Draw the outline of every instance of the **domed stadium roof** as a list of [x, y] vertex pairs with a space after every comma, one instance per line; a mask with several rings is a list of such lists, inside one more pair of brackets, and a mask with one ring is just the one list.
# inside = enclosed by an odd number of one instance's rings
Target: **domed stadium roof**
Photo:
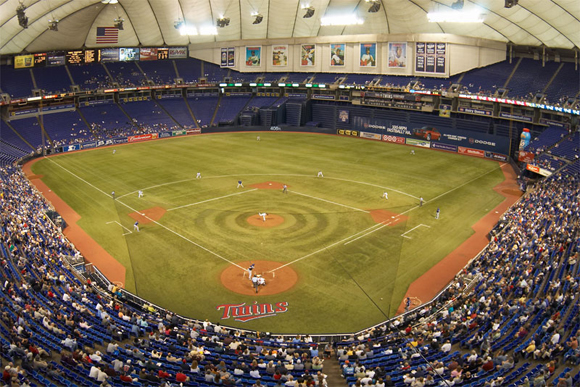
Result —
[[[4, 0], [0, 6], [0, 54], [92, 47], [96, 46], [97, 27], [112, 27], [117, 19], [123, 19], [123, 29], [119, 34], [117, 46], [157, 46], [164, 45], [179, 46], [193, 43], [341, 35], [442, 33], [488, 39], [525, 45], [570, 49], [580, 47], [580, 0], [521, 0], [511, 8], [506, 8], [504, 0], [301, 0], [117, 0], [30, 0]], [[470, 24], [441, 22], [436, 24], [427, 20], [427, 12], [449, 10], [453, 8], [467, 10], [479, 7], [485, 17], [483, 23]], [[182, 20], [198, 29], [215, 26], [216, 18], [229, 18], [229, 26], [217, 29], [217, 35], [181, 36], [175, 22]], [[362, 19], [362, 24], [347, 26], [321, 26], [321, 16], [348, 15]], [[28, 19], [28, 28], [22, 29], [15, 11], [21, 3], [25, 6], [25, 14]], [[58, 31], [48, 30], [49, 21], [59, 20]], [[314, 16], [303, 18], [307, 5], [314, 8]], [[256, 18], [252, 13], [263, 15], [262, 23], [254, 24]], [[377, 12], [368, 12], [373, 3]]]

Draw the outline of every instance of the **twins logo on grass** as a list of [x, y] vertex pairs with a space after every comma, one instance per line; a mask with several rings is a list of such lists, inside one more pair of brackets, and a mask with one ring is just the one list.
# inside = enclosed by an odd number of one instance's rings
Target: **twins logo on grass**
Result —
[[285, 313], [288, 309], [288, 302], [280, 302], [273, 304], [267, 303], [259, 304], [255, 300], [253, 305], [246, 305], [246, 303], [238, 304], [223, 304], [216, 307], [217, 311], [223, 309], [224, 311], [221, 319], [228, 319], [232, 316], [235, 321], [245, 322], [259, 318], [275, 316], [279, 313]]

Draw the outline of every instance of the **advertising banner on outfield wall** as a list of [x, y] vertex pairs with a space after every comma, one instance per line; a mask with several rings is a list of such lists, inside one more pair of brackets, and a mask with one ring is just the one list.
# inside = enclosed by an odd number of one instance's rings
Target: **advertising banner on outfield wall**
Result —
[[87, 149], [96, 148], [97, 146], [97, 142], [95, 141], [91, 142], [86, 142], [82, 144], [82, 149]]
[[337, 129], [337, 134], [341, 135], [348, 136], [358, 137], [358, 133], [357, 131], [349, 130], [339, 129], [338, 131]]
[[381, 134], [368, 132], [361, 131], [360, 133], [360, 137], [363, 138], [371, 139], [380, 141], [382, 138]]
[[485, 152], [481, 150], [463, 147], [459, 146], [461, 147], [458, 147], [458, 153], [466, 155], [474, 156], [483, 158], [485, 156]]
[[443, 127], [426, 126], [422, 124], [415, 125], [411, 123], [372, 118], [367, 117], [351, 116], [351, 121], [355, 130], [361, 131], [378, 133], [382, 135], [392, 135], [409, 139], [425, 140], [432, 143], [453, 145], [453, 150], [445, 147], [438, 147], [441, 149], [455, 151], [455, 147], [460, 147], [476, 149], [493, 152], [500, 154], [508, 154], [509, 150], [509, 138], [481, 133], [469, 132]]
[[66, 145], [62, 147], [62, 152], [69, 152], [76, 151], [81, 149], [81, 145], [79, 144], [75, 144], [73, 145]]
[[498, 161], [507, 162], [508, 160], [508, 156], [506, 155], [493, 152], [490, 152], [486, 151], [485, 153], [485, 157], [488, 158]]
[[409, 138], [406, 139], [406, 144], [409, 145], [427, 148], [430, 148], [430, 142], [425, 140], [420, 140]]
[[389, 135], [383, 135], [382, 138], [382, 140], [388, 142], [401, 144], [405, 144], [405, 139], [406, 138], [397, 136]]
[[432, 149], [436, 149], [443, 150], [453, 152], [457, 152], [457, 146], [448, 144], [445, 144], [434, 142], [431, 143], [431, 147]]

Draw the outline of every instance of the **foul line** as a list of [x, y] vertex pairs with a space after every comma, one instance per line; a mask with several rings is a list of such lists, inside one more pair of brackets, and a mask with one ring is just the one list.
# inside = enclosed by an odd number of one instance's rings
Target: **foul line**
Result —
[[331, 201], [313, 196], [301, 193], [294, 191], [289, 191], [292, 193], [311, 198], [329, 203], [340, 206], [352, 209], [358, 211], [366, 213], [369, 213], [369, 211], [364, 210], [346, 205]]
[[127, 235], [132, 234], [132, 231], [127, 228], [117, 221], [110, 221], [112, 222], [108, 222], [105, 224], [110, 224], [115, 223], [122, 227], [123, 228], [128, 232], [126, 233], [121, 234], [123, 235]]
[[249, 190], [235, 193], [214, 198], [198, 202], [180, 206], [169, 209], [166, 211], [170, 211], [187, 207], [193, 206], [204, 203], [220, 199], [237, 195], [239, 195], [251, 192], [258, 190], [259, 189], [256, 188]]
[[[431, 202], [440, 198], [468, 184], [469, 184], [490, 173], [496, 171], [496, 169], [493, 169], [468, 181], [448, 191], [441, 194], [430, 200]], [[501, 165], [500, 164], [500, 169], [505, 165], [507, 164], [505, 163]]]
[[[199, 244], [193, 241], [151, 218], [145, 215], [142, 215], [147, 219], [170, 232], [186, 241], [211, 254], [245, 271], [245, 269], [236, 263], [229, 260]], [[100, 192], [109, 197], [111, 196], [106, 192], [67, 169], [54, 161], [52, 159], [45, 156], [46, 159], [55, 164], [76, 178]], [[134, 212], [138, 212], [137, 210], [126, 204], [116, 199], [116, 201], [124, 206]]]
[[405, 235], [406, 234], [422, 226], [425, 227], [430, 228], [430, 226], [424, 224], [420, 224], [402, 234], [401, 235], [401, 236], [409, 239], [413, 239], [412, 238]]

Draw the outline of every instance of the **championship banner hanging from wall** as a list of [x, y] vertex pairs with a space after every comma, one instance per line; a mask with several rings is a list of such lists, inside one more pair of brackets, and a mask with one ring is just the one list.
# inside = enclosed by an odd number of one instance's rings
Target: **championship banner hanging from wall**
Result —
[[228, 58], [227, 56], [227, 66], [230, 67], [234, 67], [235, 65], [235, 48], [233, 47], [231, 47], [227, 49]]
[[331, 50], [330, 57], [330, 66], [344, 66], [345, 64], [345, 52], [346, 44], [342, 43], [344, 44], [331, 44], [330, 46]]
[[220, 67], [227, 67], [228, 65], [227, 54], [228, 56], [228, 49], [226, 48], [221, 48], [220, 63]]
[[301, 61], [300, 65], [303, 66], [314, 66], [316, 62], [315, 50], [316, 46], [315, 44], [302, 44], [301, 47]]
[[420, 72], [436, 74], [445, 74], [446, 66], [446, 43], [424, 42], [415, 42], [415, 72]]
[[360, 67], [376, 67], [376, 47], [377, 47], [376, 43], [360, 43]]
[[283, 67], [287, 66], [288, 62], [288, 45], [275, 45], [273, 46], [272, 47], [272, 65], [275, 66], [279, 67]]
[[403, 42], [399, 43], [395, 42], [389, 42], [388, 45], [389, 49], [388, 51], [389, 55], [388, 60], [388, 67], [393, 68], [406, 68], [407, 64], [407, 43]]
[[252, 47], [246, 47], [246, 66], [251, 67], [260, 67], [261, 65], [261, 46], [254, 46]]

